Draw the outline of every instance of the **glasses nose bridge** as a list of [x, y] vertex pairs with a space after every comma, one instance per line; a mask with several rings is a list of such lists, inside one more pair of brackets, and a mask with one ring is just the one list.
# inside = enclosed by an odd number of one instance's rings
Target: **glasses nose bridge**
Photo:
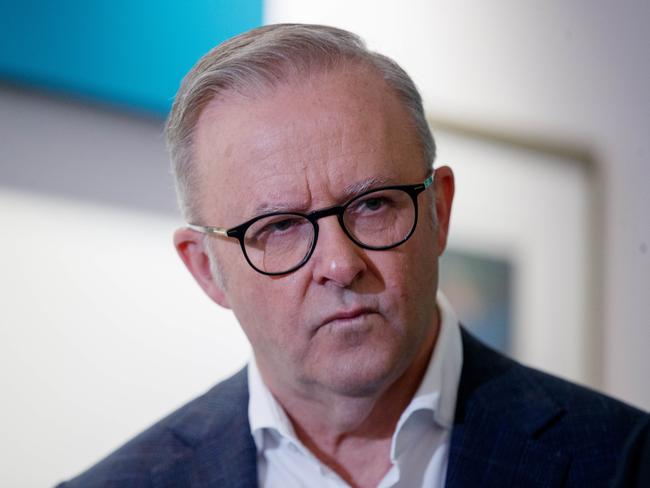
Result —
[[[325, 218], [325, 217], [336, 216], [340, 227], [342, 232], [349, 238], [348, 232], [343, 221], [343, 216], [346, 206], [342, 205], [334, 206], [319, 210], [313, 212], [307, 216], [315, 228], [317, 238], [318, 237], [319, 231], [319, 227], [318, 220]], [[315, 249], [317, 243], [315, 238], [313, 245]]]
[[315, 225], [318, 226], [317, 221], [323, 218], [331, 216], [336, 216], [339, 223], [342, 223], [342, 216], [346, 207], [338, 205], [315, 211], [308, 215], [308, 219]]

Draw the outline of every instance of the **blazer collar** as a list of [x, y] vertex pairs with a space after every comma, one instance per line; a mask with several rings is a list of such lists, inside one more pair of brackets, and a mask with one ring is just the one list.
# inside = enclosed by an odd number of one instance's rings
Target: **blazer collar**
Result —
[[536, 438], [564, 414], [563, 408], [547, 395], [545, 391], [526, 374], [526, 368], [484, 346], [463, 329], [463, 365], [451, 442], [446, 486], [555, 486], [560, 484], [569, 466], [570, 459], [560, 452], [547, 448]]

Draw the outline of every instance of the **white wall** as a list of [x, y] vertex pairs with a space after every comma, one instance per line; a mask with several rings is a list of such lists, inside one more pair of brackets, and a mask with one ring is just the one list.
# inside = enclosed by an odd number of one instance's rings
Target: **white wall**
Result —
[[648, 382], [650, 339], [650, 174], [650, 89], [650, 32], [646, 26], [650, 15], [650, 3], [641, 0], [524, 2], [507, 0], [497, 2], [416, 0], [399, 3], [374, 0], [307, 2], [299, 0], [266, 0], [267, 22], [293, 21], [325, 23], [348, 28], [364, 37], [371, 46], [397, 59], [415, 79], [434, 118], [445, 119], [495, 130], [581, 146], [591, 151], [597, 157], [599, 177], [602, 184], [603, 265], [601, 301], [597, 310], [604, 325], [601, 364], [602, 388], [612, 394], [650, 409], [650, 388]]
[[0, 218], [5, 236], [0, 242], [0, 298], [0, 387], [2, 394], [0, 423], [2, 427], [0, 485], [14, 487], [49, 486], [86, 468], [144, 428], [238, 369], [248, 357], [249, 346], [231, 314], [208, 301], [187, 273], [171, 245], [171, 234], [178, 222], [173, 218], [51, 197], [0, 189]]

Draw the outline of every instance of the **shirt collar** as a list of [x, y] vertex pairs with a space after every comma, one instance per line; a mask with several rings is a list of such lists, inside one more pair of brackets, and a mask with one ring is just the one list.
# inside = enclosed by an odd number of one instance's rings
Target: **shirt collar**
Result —
[[435, 422], [442, 427], [451, 428], [453, 424], [457, 392], [462, 365], [462, 343], [458, 320], [453, 309], [442, 292], [438, 292], [437, 301], [440, 318], [440, 327], [435, 347], [422, 381], [411, 402], [402, 414], [404, 419], [416, 410], [427, 409], [432, 411]]
[[294, 429], [288, 417], [283, 409], [266, 386], [262, 378], [253, 353], [248, 368], [249, 402], [249, 422], [251, 430], [258, 452], [264, 450], [264, 430], [267, 429], [275, 431], [283, 438], [288, 439], [299, 445]]
[[[442, 292], [438, 290], [437, 299], [440, 321], [440, 328], [435, 346], [424, 377], [413, 398], [400, 417], [393, 438], [391, 448], [391, 457], [397, 457], [396, 446], [399, 435], [406, 422], [418, 411], [431, 410], [433, 422], [445, 429], [452, 429], [458, 387], [462, 365], [462, 343], [458, 320], [453, 309]], [[251, 432], [259, 452], [264, 449], [264, 429], [274, 430], [281, 436], [299, 445], [293, 426], [282, 408], [265, 385], [253, 355], [248, 366], [249, 404], [249, 420]]]

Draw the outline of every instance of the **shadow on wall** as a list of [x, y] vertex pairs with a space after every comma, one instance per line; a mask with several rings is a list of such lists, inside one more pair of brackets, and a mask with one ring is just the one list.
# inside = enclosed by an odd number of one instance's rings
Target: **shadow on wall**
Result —
[[178, 215], [175, 196], [163, 134], [164, 119], [122, 112], [47, 95], [8, 85], [0, 85], [0, 132], [3, 136], [3, 142], [0, 146], [0, 181], [2, 186], [59, 196], [170, 215]]

